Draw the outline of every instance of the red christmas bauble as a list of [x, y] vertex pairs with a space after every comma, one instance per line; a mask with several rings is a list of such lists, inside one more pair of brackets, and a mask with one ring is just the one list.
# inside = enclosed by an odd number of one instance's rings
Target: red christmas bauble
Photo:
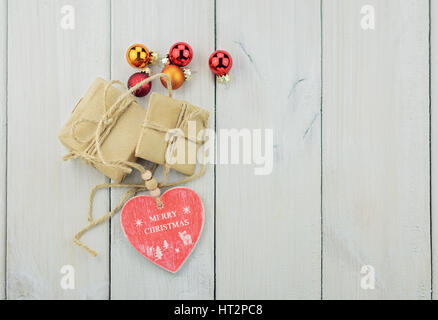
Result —
[[193, 51], [189, 44], [188, 44], [184, 42], [178, 42], [173, 45], [170, 49], [168, 57], [171, 63], [176, 65], [179, 66], [184, 66], [188, 65], [191, 61], [193, 57]]
[[210, 70], [214, 73], [219, 76], [223, 76], [227, 74], [230, 70], [232, 66], [232, 60], [231, 55], [227, 52], [222, 50], [218, 50], [214, 52], [213, 52], [209, 59], [209, 64]]
[[[145, 79], [148, 78], [148, 74], [144, 72], [138, 72], [131, 75], [131, 76], [128, 80], [127, 84], [129, 89], [133, 87]], [[143, 84], [132, 93], [137, 97], [143, 97], [147, 95], [150, 91], [152, 86], [152, 82], [148, 82]]]

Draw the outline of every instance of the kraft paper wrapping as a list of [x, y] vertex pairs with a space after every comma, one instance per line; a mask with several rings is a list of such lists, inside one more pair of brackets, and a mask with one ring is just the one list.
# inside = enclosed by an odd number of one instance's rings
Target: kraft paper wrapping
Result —
[[[209, 112], [183, 101], [176, 100], [155, 92], [151, 94], [141, 134], [136, 149], [135, 156], [158, 164], [165, 165], [166, 160], [165, 156], [168, 145], [168, 141], [166, 141], [166, 133], [147, 126], [150, 124], [163, 128], [170, 129], [175, 129], [180, 118], [180, 116], [185, 117], [190, 117], [190, 115], [197, 111], [197, 115], [192, 120], [196, 125], [196, 136], [190, 138], [195, 139], [201, 130], [205, 129], [208, 122]], [[185, 163], [170, 164], [171, 168], [186, 175], [191, 175], [195, 172], [196, 162], [193, 162], [193, 154], [189, 160], [189, 150], [198, 150], [199, 145], [192, 140], [184, 139], [183, 144], [185, 148]], [[189, 124], [186, 122], [181, 129], [187, 139], [189, 134]], [[176, 152], [178, 154], [181, 144], [177, 144]], [[183, 115], [180, 114], [184, 111]]]
[[[59, 138], [62, 144], [72, 151], [77, 151], [82, 152], [87, 148], [93, 138], [97, 127], [97, 123], [102, 117], [105, 111], [104, 100], [104, 88], [107, 82], [101, 78], [97, 78], [73, 110], [71, 116], [59, 133]], [[128, 97], [132, 100], [126, 110], [120, 117], [117, 122], [101, 145], [102, 153], [106, 161], [135, 161], [135, 149], [140, 133], [143, 120], [146, 114], [146, 110], [141, 107], [132, 97]], [[123, 170], [97, 163], [96, 165], [90, 164], [116, 183], [120, 183], [126, 174]], [[106, 105], [111, 106], [123, 92], [113, 86], [111, 86], [108, 91]], [[73, 134], [73, 125], [81, 120], [86, 120], [75, 126], [75, 138]]]

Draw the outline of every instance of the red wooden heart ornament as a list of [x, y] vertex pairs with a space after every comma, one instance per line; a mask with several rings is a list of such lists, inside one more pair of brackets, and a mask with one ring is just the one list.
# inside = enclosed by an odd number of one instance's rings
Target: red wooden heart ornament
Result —
[[204, 210], [201, 200], [197, 194], [191, 189], [178, 187], [166, 191], [160, 198], [163, 206], [159, 208], [154, 197], [148, 196], [138, 196], [131, 199], [124, 205], [121, 214], [121, 224], [127, 238], [134, 248], [149, 260], [168, 271], [175, 272], [181, 267], [192, 251], [196, 244], [202, 231], [204, 220]]

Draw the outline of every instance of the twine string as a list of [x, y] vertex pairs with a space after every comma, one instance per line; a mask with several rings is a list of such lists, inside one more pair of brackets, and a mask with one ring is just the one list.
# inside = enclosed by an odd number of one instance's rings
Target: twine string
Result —
[[[132, 172], [132, 168], [136, 169], [142, 174], [145, 170], [142, 166], [134, 162], [122, 160], [108, 161], [104, 156], [101, 149], [101, 145], [105, 140], [119, 119], [134, 100], [130, 95], [144, 84], [163, 76], [166, 81], [169, 97], [172, 97], [172, 88], [171, 81], [168, 74], [160, 73], [146, 78], [128, 90], [123, 83], [117, 80], [112, 80], [105, 84], [103, 97], [104, 113], [101, 119], [97, 121], [86, 119], [78, 119], [72, 126], [71, 131], [73, 139], [80, 143], [85, 142], [79, 138], [76, 132], [78, 125], [85, 122], [98, 124], [94, 136], [87, 141], [88, 145], [84, 151], [77, 151], [73, 150], [63, 157], [64, 161], [71, 159], [79, 158], [83, 160], [88, 164], [94, 167], [98, 164], [102, 164], [106, 166], [118, 169], [128, 174]], [[107, 102], [108, 89], [114, 84], [122, 86], [123, 92], [113, 104], [109, 108]]]
[[[100, 147], [105, 138], [117, 121], [117, 120], [130, 104], [125, 102], [130, 94], [137, 89], [143, 84], [162, 76], [166, 79], [169, 97], [172, 97], [170, 78], [165, 74], [158, 74], [145, 79], [131, 89], [125, 91], [113, 105], [108, 109], [106, 103], [107, 89], [114, 83], [124, 85], [119, 81], [113, 80], [106, 85], [104, 91], [105, 112], [102, 118], [98, 123], [94, 138], [84, 152], [71, 152], [64, 157], [65, 160], [73, 158], [79, 158], [93, 165], [99, 163], [116, 168], [128, 173], [132, 171], [130, 168], [136, 168], [141, 174], [147, 170], [144, 167], [134, 162], [124, 161], [108, 161], [104, 158]], [[145, 183], [141, 184], [126, 184], [105, 183], [96, 186], [91, 190], [88, 203], [88, 218], [89, 224], [82, 229], [75, 235], [73, 240], [75, 244], [83, 248], [96, 258], [97, 252], [93, 250], [80, 241], [81, 236], [87, 231], [110, 218], [119, 211], [127, 200], [140, 192], [147, 190]], [[178, 139], [186, 139], [198, 144], [205, 142], [205, 133], [201, 141], [189, 136], [185, 136], [181, 129], [186, 125], [188, 121], [193, 120], [200, 114], [200, 111], [195, 111], [187, 116], [187, 105], [183, 104], [175, 129], [166, 128], [156, 123], [147, 121], [143, 124], [143, 128], [149, 128], [161, 132], [166, 133], [170, 132], [171, 137], [168, 139], [167, 144], [164, 166], [165, 170], [162, 181], [158, 183], [158, 188], [167, 188], [194, 180], [204, 174], [206, 170], [206, 153], [204, 149], [204, 159], [200, 170], [192, 175], [174, 182], [166, 183], [171, 166], [166, 160], [168, 156], [173, 156], [177, 148]], [[92, 207], [95, 194], [98, 190], [107, 188], [129, 188], [116, 207], [106, 214], [95, 220], [92, 217]], [[156, 197], [157, 205], [161, 207], [162, 203], [159, 197]], [[150, 170], [153, 174], [158, 165], [154, 164]], [[73, 128], [82, 121], [93, 122], [89, 120], [80, 120], [71, 127]], [[204, 127], [206, 127], [205, 119], [202, 119]], [[97, 152], [97, 156], [93, 155]]]

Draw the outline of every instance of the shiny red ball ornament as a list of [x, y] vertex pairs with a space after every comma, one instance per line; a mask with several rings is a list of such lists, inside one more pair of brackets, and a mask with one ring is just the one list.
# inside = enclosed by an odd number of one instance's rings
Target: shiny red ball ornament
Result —
[[[138, 72], [131, 75], [131, 76], [128, 80], [127, 84], [129, 89], [133, 87], [139, 83], [150, 76], [147, 73], [143, 72]], [[137, 97], [143, 97], [147, 95], [150, 92], [152, 85], [151, 81], [143, 84], [136, 90], [132, 93]]]
[[224, 76], [228, 74], [232, 66], [232, 60], [231, 55], [227, 52], [223, 50], [218, 50], [214, 52], [210, 55], [209, 62], [209, 66], [211, 71], [218, 76]]
[[170, 49], [168, 56], [168, 58], [172, 64], [182, 67], [188, 65], [191, 61], [193, 57], [193, 51], [189, 44], [188, 44], [184, 42], [178, 42], [173, 45]]

